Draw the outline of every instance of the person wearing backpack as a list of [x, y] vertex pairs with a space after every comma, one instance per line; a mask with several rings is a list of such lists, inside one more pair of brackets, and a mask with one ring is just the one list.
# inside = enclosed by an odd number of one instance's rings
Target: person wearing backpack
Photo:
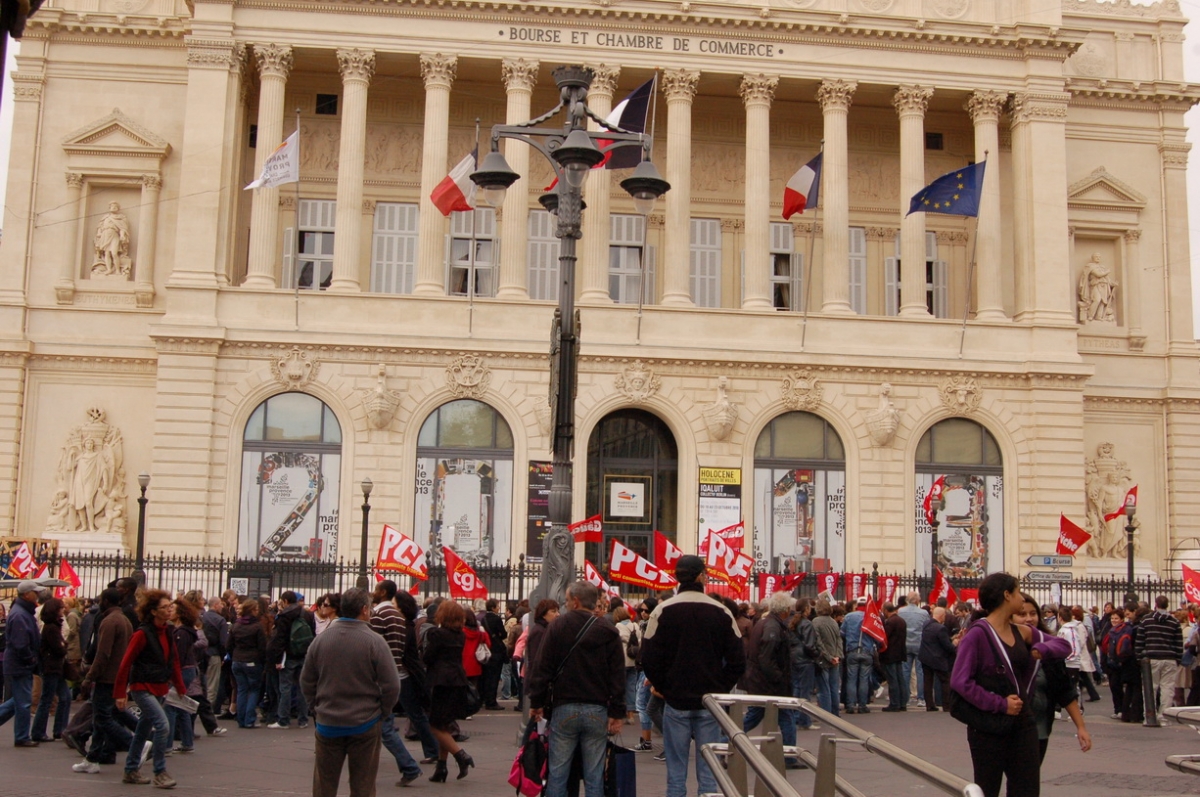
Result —
[[269, 729], [285, 729], [289, 727], [293, 695], [297, 698], [298, 727], [305, 729], [308, 725], [308, 707], [300, 690], [296, 688], [308, 649], [315, 637], [315, 618], [305, 608], [294, 591], [289, 590], [282, 593], [279, 600], [274, 633], [268, 646], [267, 663], [275, 667], [279, 676], [279, 698], [277, 704], [277, 721], [268, 725]]
[[1132, 696], [1130, 692], [1136, 679], [1140, 687], [1140, 675], [1134, 649], [1134, 630], [1132, 625], [1127, 622], [1123, 610], [1117, 609], [1110, 614], [1111, 626], [1107, 639], [1104, 667], [1108, 671], [1114, 708], [1112, 718], [1122, 720], [1128, 712], [1128, 701]]

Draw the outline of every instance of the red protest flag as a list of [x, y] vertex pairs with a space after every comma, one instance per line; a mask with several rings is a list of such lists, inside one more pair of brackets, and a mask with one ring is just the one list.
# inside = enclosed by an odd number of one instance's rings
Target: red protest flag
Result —
[[832, 596], [836, 592], [840, 577], [839, 573], [822, 573], [817, 575], [819, 593], [828, 593]]
[[1131, 503], [1136, 507], [1137, 501], [1137, 494], [1138, 486], [1134, 485], [1127, 493], [1121, 505], [1114, 512], [1106, 514], [1103, 519], [1107, 522], [1120, 517], [1125, 511], [1125, 506]]
[[414, 581], [414, 582], [408, 591], [410, 595], [416, 596], [419, 592], [420, 585], [419, 581]]
[[796, 589], [805, 577], [807, 573], [789, 574], [777, 574], [759, 573], [759, 590], [762, 600], [768, 598], [773, 594], [780, 591], [791, 592]]
[[862, 632], [874, 639], [880, 644], [882, 650], [887, 650], [886, 633], [878, 606], [873, 597], [868, 596], [868, 601], [864, 610], [864, 616], [862, 624]]
[[671, 575], [663, 571], [614, 538], [611, 548], [609, 566], [609, 575], [612, 580], [631, 584], [653, 590], [665, 590], [674, 588], [679, 584]]
[[893, 602], [898, 591], [898, 576], [890, 575], [880, 575], [877, 580], [877, 592], [879, 599], [882, 603]]
[[846, 600], [853, 601], [862, 596], [867, 594], [868, 575], [865, 573], [848, 573], [844, 574], [845, 593]]
[[602, 592], [610, 597], [619, 597], [619, 590], [609, 585], [602, 577], [599, 572], [590, 561], [585, 559], [584, 566], [584, 579], [595, 586], [599, 588]]
[[806, 577], [807, 573], [802, 571], [801, 573], [789, 574], [784, 575], [784, 583], [783, 588], [790, 592], [798, 587]]
[[731, 548], [741, 550], [744, 546], [745, 533], [744, 524], [744, 520], [716, 532], [720, 537], [726, 541]]
[[927, 523], [932, 526], [935, 521], [935, 513], [934, 502], [941, 496], [944, 491], [945, 483], [945, 476], [939, 476], [934, 482], [925, 497], [923, 503], [923, 509]]
[[952, 607], [956, 603], [958, 598], [954, 589], [948, 580], [939, 568], [935, 568], [934, 579], [934, 584], [929, 596], [929, 604], [935, 604], [939, 598], [946, 598], [948, 607]]
[[676, 546], [664, 535], [656, 530], [654, 534], [654, 564], [662, 571], [673, 574], [677, 560], [684, 555], [682, 550]]
[[451, 598], [456, 599], [465, 599], [488, 598], [488, 591], [473, 569], [452, 550], [447, 547], [443, 547], [443, 554], [445, 558]]
[[573, 536], [576, 543], [583, 543], [590, 542], [603, 543], [603, 532], [601, 515], [597, 514], [582, 521], [569, 525], [568, 530]]
[[710, 530], [707, 535], [705, 548], [705, 557], [706, 571], [709, 577], [728, 584], [730, 576], [726, 563], [727, 559], [732, 559], [732, 552], [725, 540], [714, 531]]
[[426, 580], [428, 576], [425, 551], [411, 538], [385, 523], [376, 562], [376, 571], [405, 574], [420, 580]]
[[31, 551], [27, 542], [22, 542], [19, 547], [15, 550], [7, 570], [7, 576], [14, 578], [30, 578], [36, 568], [36, 564]]
[[1064, 555], [1074, 556], [1080, 547], [1086, 544], [1092, 538], [1090, 534], [1067, 518], [1064, 514], [1060, 513], [1060, 532], [1057, 544], [1056, 553]]
[[1182, 564], [1182, 570], [1184, 586], [1184, 591], [1189, 603], [1195, 604], [1200, 602], [1200, 573], [1192, 569], [1185, 564]]
[[55, 589], [55, 597], [60, 598], [69, 596], [73, 597], [77, 596], [77, 591], [82, 585], [81, 579], [64, 556], [60, 561], [57, 578], [60, 580], [67, 581], [72, 585], [69, 587], [60, 587]]

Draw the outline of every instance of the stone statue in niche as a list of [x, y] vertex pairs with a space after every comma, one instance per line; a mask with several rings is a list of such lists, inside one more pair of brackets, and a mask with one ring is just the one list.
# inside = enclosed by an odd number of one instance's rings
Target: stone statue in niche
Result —
[[1081, 324], [1093, 323], [1116, 324], [1115, 303], [1117, 284], [1112, 274], [1112, 270], [1103, 264], [1099, 253], [1094, 253], [1081, 271], [1078, 286], [1078, 317]]
[[88, 410], [88, 422], [71, 430], [61, 456], [56, 477], [56, 490], [47, 524], [47, 530], [74, 532], [102, 532], [125, 533], [125, 473], [123, 459], [123, 440], [120, 430], [106, 422], [104, 410], [94, 407]]
[[728, 380], [726, 376], [720, 376], [717, 383], [717, 400], [703, 411], [709, 433], [713, 440], [722, 441], [728, 438], [738, 417], [737, 405], [729, 401], [727, 394]]
[[[1085, 548], [1087, 555], [1099, 558], [1122, 559], [1126, 557], [1127, 543], [1125, 529], [1126, 517], [1121, 512], [1125, 498], [1133, 483], [1127, 462], [1115, 459], [1115, 445], [1109, 442], [1103, 442], [1098, 445], [1096, 458], [1085, 458], [1086, 530], [1093, 536]], [[1139, 527], [1140, 523], [1135, 516], [1134, 527]]]
[[898, 429], [900, 413], [896, 408], [890, 397], [893, 389], [891, 383], [885, 382], [881, 384], [877, 409], [866, 414], [866, 422], [869, 434], [874, 445], [880, 447], [890, 446]]
[[130, 257], [131, 234], [127, 217], [121, 210], [119, 203], [109, 202], [109, 209], [97, 227], [93, 242], [95, 255], [91, 270], [92, 277], [129, 279], [132, 268], [132, 261]]

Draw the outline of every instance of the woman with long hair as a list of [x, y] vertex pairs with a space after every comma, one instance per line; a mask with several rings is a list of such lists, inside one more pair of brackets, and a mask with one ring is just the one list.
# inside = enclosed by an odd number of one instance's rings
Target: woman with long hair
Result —
[[459, 767], [458, 779], [464, 778], [475, 764], [470, 755], [455, 742], [450, 727], [454, 721], [467, 718], [466, 696], [468, 683], [463, 664], [465, 637], [463, 630], [466, 614], [462, 606], [450, 599], [439, 604], [432, 626], [425, 635], [422, 659], [427, 669], [428, 684], [431, 692], [431, 709], [429, 721], [438, 745], [438, 759], [434, 773], [429, 779], [434, 782], [445, 782], [448, 776], [447, 759], [452, 754]]
[[[200, 681], [196, 646], [198, 635], [199, 612], [195, 605], [185, 598], [175, 600], [175, 621], [172, 633], [180, 661], [181, 675], [187, 694], [195, 699], [202, 693], [198, 688]], [[167, 711], [169, 723], [169, 738], [173, 741], [176, 737], [176, 729], [179, 729], [180, 745], [173, 748], [172, 753], [189, 753], [194, 751], [194, 723], [195, 715], [180, 708], [168, 706]]]
[[63, 633], [64, 619], [64, 603], [55, 597], [44, 602], [41, 611], [42, 628], [40, 649], [41, 663], [42, 689], [31, 731], [33, 741], [44, 742], [51, 740], [45, 736], [51, 703], [57, 698], [57, 706], [53, 731], [53, 739], [60, 739], [68, 723], [72, 698], [71, 691], [64, 674], [67, 648]]
[[231, 629], [229, 642], [233, 676], [236, 684], [237, 694], [236, 717], [240, 728], [256, 728], [256, 711], [263, 681], [267, 641], [267, 634], [260, 620], [260, 602], [249, 597], [240, 605], [238, 618]]
[[[1014, 624], [1013, 617], [1025, 607], [1015, 576], [1002, 572], [989, 575], [979, 585], [980, 610], [960, 641], [951, 678], [952, 699], [968, 704], [950, 712], [968, 725], [967, 737], [974, 770], [974, 779], [986, 797], [999, 797], [1002, 780], [1007, 778], [1007, 797], [1038, 797], [1040, 790], [1040, 763], [1037, 728], [1033, 712], [1033, 688], [1042, 659], [1064, 659], [1070, 649], [1066, 641], [1044, 634], [1036, 628]], [[1001, 719], [1006, 716], [1014, 718], [1008, 722]]]
[[[1079, 691], [1072, 682], [1064, 660], [1045, 659], [1035, 678], [1032, 709], [1037, 727], [1040, 752], [1040, 761], [1044, 761], [1050, 735], [1053, 729], [1056, 711], [1065, 710], [1076, 727], [1076, 733], [1082, 751], [1087, 752], [1091, 747], [1091, 738], [1086, 726], [1079, 704]], [[1032, 596], [1022, 592], [1024, 607], [1014, 615], [1014, 621], [1049, 635], [1042, 620], [1040, 606]]]

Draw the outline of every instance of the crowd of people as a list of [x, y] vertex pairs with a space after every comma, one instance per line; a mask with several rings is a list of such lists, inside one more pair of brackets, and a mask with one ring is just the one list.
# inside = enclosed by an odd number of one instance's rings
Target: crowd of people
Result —
[[[31, 748], [59, 738], [83, 756], [73, 771], [94, 775], [121, 761], [124, 783], [173, 788], [166, 759], [196, 751], [196, 718], [207, 738], [227, 734], [226, 720], [245, 730], [315, 726], [314, 796], [334, 797], [343, 767], [348, 763], [352, 797], [373, 795], [381, 748], [393, 756], [403, 787], [423, 776], [421, 765], [433, 765], [432, 782], [466, 778], [474, 765], [458, 723], [481, 710], [503, 710], [499, 701], [514, 698], [549, 729], [548, 797], [567, 795], [573, 762], [588, 797], [602, 796], [606, 739], [627, 724], [638, 724], [637, 752], [654, 752], [654, 729], [661, 734], [669, 797], [684, 797], [691, 756], [701, 793], [718, 791], [698, 746], [723, 739], [719, 725], [702, 704], [704, 694], [737, 692], [808, 699], [830, 714], [948, 710], [965, 723], [976, 779], [987, 795], [998, 795], [1005, 777], [1012, 797], [1037, 793], [1039, 770], [1056, 718], [1070, 719], [1084, 753], [1092, 746], [1082, 704], [1101, 700], [1095, 684], [1110, 683], [1114, 719], [1151, 724], [1168, 705], [1200, 705], [1200, 678], [1193, 678], [1200, 633], [1191, 606], [1170, 613], [1167, 598], [1119, 607], [1041, 606], [1007, 573], [992, 574], [980, 584], [978, 604], [924, 605], [915, 591], [881, 606], [881, 625], [866, 616], [867, 598], [845, 603], [776, 593], [757, 606], [707, 594], [704, 560], [688, 555], [676, 563], [677, 592], [669, 598], [624, 602], [583, 581], [569, 585], [563, 605], [552, 599], [501, 606], [494, 598], [469, 607], [442, 597], [419, 602], [391, 581], [307, 600], [293, 589], [269, 596], [169, 594], [128, 578], [116, 580], [93, 601], [53, 597], [33, 581], [22, 583], [0, 630], [5, 691], [0, 726], [12, 718], [16, 748]], [[798, 731], [817, 727], [805, 711], [779, 711], [783, 744], [796, 745]], [[763, 722], [764, 710], [751, 706], [742, 721], [747, 732]], [[1143, 671], [1150, 677], [1156, 701], [1143, 706]], [[411, 755], [404, 740], [420, 743], [421, 756]]]

